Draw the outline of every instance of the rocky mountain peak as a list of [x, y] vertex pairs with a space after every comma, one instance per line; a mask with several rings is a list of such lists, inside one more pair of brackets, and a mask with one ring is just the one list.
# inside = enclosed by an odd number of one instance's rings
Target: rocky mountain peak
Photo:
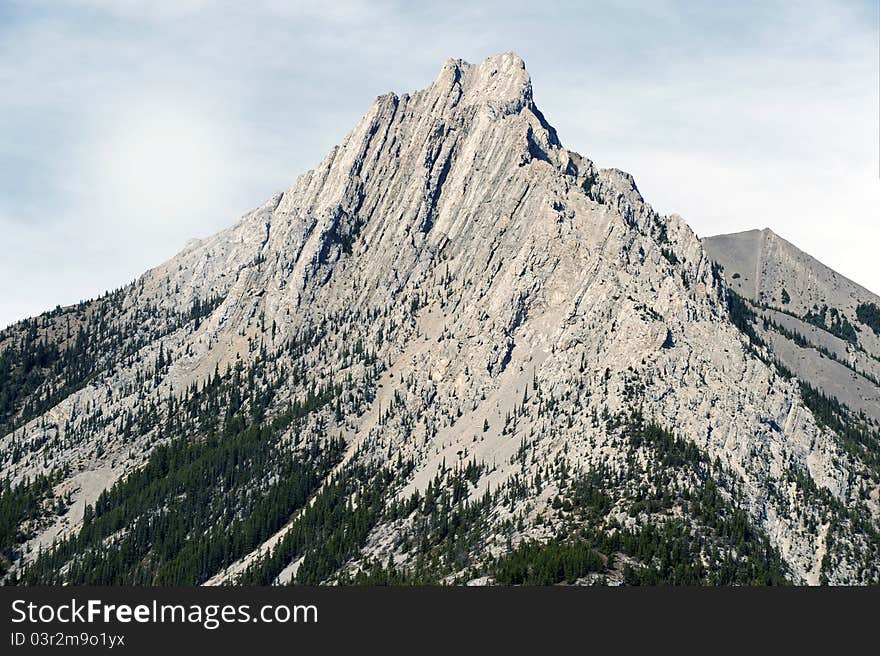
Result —
[[456, 89], [461, 95], [461, 103], [465, 106], [477, 104], [483, 104], [502, 115], [514, 114], [532, 103], [532, 91], [531, 80], [523, 60], [514, 53], [504, 53], [489, 57], [479, 64], [471, 64], [459, 59], [448, 59], [431, 88], [443, 93], [453, 93]]
[[776, 358], [808, 385], [852, 410], [880, 421], [880, 319], [876, 308], [880, 308], [880, 297], [831, 269], [769, 229], [765, 228], [704, 238], [703, 243], [708, 254], [723, 268], [731, 291], [740, 295], [753, 306], [756, 316], [755, 329], [762, 340], [771, 345]]
[[[877, 580], [862, 533], [850, 528], [877, 510], [878, 486], [867, 464], [843, 448], [803, 404], [796, 383], [785, 377], [732, 320], [726, 283], [683, 218], [658, 214], [643, 200], [631, 175], [615, 169], [598, 169], [586, 158], [565, 149], [533, 100], [531, 82], [521, 58], [508, 52], [475, 64], [449, 59], [434, 82], [421, 92], [383, 95], [321, 163], [231, 227], [197, 242], [113, 296], [45, 316], [6, 343], [48, 340], [78, 366], [23, 379], [0, 446], [0, 473], [17, 483], [57, 469], [72, 503], [69, 513], [40, 525], [28, 545], [31, 554], [76, 531], [102, 491], [121, 479], [134, 487], [156, 448], [189, 449], [207, 435], [221, 467], [227, 439], [260, 456], [237, 488], [203, 490], [208, 500], [222, 499], [215, 516], [194, 511], [185, 538], [199, 550], [225, 518], [257, 513], [250, 501], [268, 500], [260, 521], [228, 528], [231, 542], [197, 572], [160, 563], [146, 581], [323, 582], [358, 574], [367, 561], [411, 568], [436, 559], [430, 577], [457, 577], [478, 569], [485, 554], [501, 557], [517, 544], [594, 531], [598, 543], [622, 552], [658, 527], [698, 538], [687, 564], [741, 559], [740, 576], [816, 582]], [[299, 538], [312, 549], [337, 542], [324, 536], [301, 537], [317, 525], [311, 509], [339, 505], [329, 494], [359, 498], [358, 532], [338, 521], [346, 552], [329, 557], [296, 551]], [[443, 514], [458, 505], [468, 508], [468, 542], [445, 543], [420, 517], [447, 527], [460, 522]], [[184, 517], [172, 495], [129, 510], [146, 522]], [[75, 581], [100, 567], [57, 567], [43, 558], [31, 574]], [[290, 493], [303, 479], [289, 468], [312, 457], [307, 495], [295, 503]], [[101, 527], [87, 552], [103, 559], [106, 545]], [[114, 532], [110, 552], [130, 539]], [[731, 537], [729, 526], [754, 526]], [[142, 559], [147, 543], [131, 546]]]

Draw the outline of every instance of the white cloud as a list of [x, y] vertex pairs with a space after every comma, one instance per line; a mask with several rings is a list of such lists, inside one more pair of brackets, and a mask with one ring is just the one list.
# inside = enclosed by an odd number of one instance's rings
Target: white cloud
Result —
[[494, 52], [516, 50], [527, 60], [538, 102], [566, 145], [604, 165], [632, 171], [645, 197], [661, 211], [681, 213], [700, 234], [768, 226], [856, 281], [880, 292], [880, 270], [872, 264], [880, 240], [875, 216], [880, 205], [877, 10], [875, 3], [757, 3], [723, 7], [670, 1], [645, 5], [507, 2], [423, 4], [388, 2], [156, 2], [73, 0], [11, 3], [0, 9], [0, 226], [5, 251], [17, 250], [0, 263], [0, 279], [21, 281], [0, 296], [0, 324], [118, 286], [176, 252], [188, 238], [221, 229], [319, 161], [380, 93], [425, 87], [449, 56], [478, 60]]
[[145, 98], [133, 98], [93, 116], [92, 141], [80, 146], [74, 192], [77, 201], [71, 213], [90, 218], [90, 228], [105, 235], [115, 231], [135, 238], [140, 245], [146, 237], [158, 236], [160, 243], [167, 242], [166, 234], [182, 239], [215, 229], [219, 216], [229, 220], [230, 204], [241, 201], [236, 192], [236, 185], [243, 175], [241, 159], [232, 124], [210, 109], [189, 103], [178, 95], [159, 95]]

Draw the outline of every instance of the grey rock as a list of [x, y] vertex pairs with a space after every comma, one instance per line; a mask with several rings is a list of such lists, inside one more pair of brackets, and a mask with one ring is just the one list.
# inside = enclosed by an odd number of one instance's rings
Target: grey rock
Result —
[[[411, 94], [380, 96], [346, 138], [316, 167], [223, 232], [195, 242], [127, 287], [111, 319], [120, 323], [145, 310], [158, 317], [219, 294], [224, 300], [195, 329], [190, 322], [117, 358], [90, 383], [0, 441], [0, 449], [38, 441], [51, 425], [76, 427], [138, 407], [145, 396], [166, 410], [168, 397], [238, 362], [254, 362], [262, 349], [280, 352], [310, 327], [341, 318], [352, 308], [376, 311], [374, 322], [332, 325], [322, 348], [310, 348], [302, 361], [326, 382], [348, 375], [366, 388], [381, 383], [366, 413], [316, 413], [309, 420], [347, 438], [347, 459], [412, 457], [417, 464], [398, 495], [425, 488], [442, 464], [460, 461], [462, 452], [492, 466], [473, 492], [476, 497], [565, 453], [580, 466], [622, 466], [624, 451], [603, 424], [591, 421], [591, 411], [625, 412], [633, 406], [626, 389], [636, 380], [642, 387], [638, 401], [645, 415], [672, 429], [738, 475], [747, 512], [780, 551], [797, 581], [819, 583], [826, 534], [809, 530], [808, 521], [830, 511], [818, 501], [806, 503], [784, 474], [797, 468], [839, 504], [866, 503], [877, 513], [878, 487], [865, 465], [845, 451], [802, 403], [798, 386], [756, 356], [727, 314], [727, 283], [716, 276], [704, 246], [680, 216], [660, 216], [642, 197], [629, 173], [596, 167], [589, 159], [565, 149], [534, 103], [530, 79], [520, 57], [507, 52], [476, 65], [450, 59], [430, 87]], [[44, 469], [46, 463], [70, 465], [77, 505], [65, 527], [50, 526], [30, 544], [34, 549], [79, 526], [83, 504], [138, 465], [164, 435], [152, 434], [125, 441], [113, 420], [54, 446], [49, 441], [19, 462], [3, 461], [2, 474], [16, 480]], [[864, 541], [848, 524], [836, 525], [835, 542], [853, 547], [823, 572], [831, 582], [859, 583], [874, 576], [855, 565]], [[552, 415], [542, 415], [532, 403], [520, 418], [515, 438], [501, 433], [502, 424], [534, 379], [560, 403]], [[378, 382], [336, 353], [359, 338], [371, 346], [386, 369]], [[748, 292], [758, 295], [778, 286], [746, 243], [735, 262], [751, 263]], [[386, 558], [394, 549], [395, 524], [375, 528], [363, 555]], [[547, 534], [535, 518], [550, 506], [554, 489], [533, 498], [520, 538]], [[797, 302], [808, 305], [816, 292], [807, 276], [785, 281]], [[248, 558], [211, 579], [213, 583], [228, 581], [278, 540], [284, 529]], [[158, 357], [160, 346], [173, 360], [156, 384], [144, 373]], [[534, 457], [523, 467], [512, 462], [522, 436], [530, 436]], [[281, 388], [274, 411], [304, 393], [292, 383]], [[95, 470], [106, 474], [79, 486], [76, 477]], [[487, 529], [513, 515], [499, 506]], [[398, 393], [399, 411], [379, 421]], [[501, 532], [488, 549], [502, 550]]]

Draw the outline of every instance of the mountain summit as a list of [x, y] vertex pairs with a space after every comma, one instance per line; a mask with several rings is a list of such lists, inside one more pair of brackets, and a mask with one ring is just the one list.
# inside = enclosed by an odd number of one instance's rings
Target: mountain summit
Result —
[[782, 366], [815, 391], [834, 399], [857, 415], [864, 414], [874, 422], [880, 422], [880, 297], [834, 271], [768, 229], [704, 238], [703, 243], [708, 254], [724, 268], [731, 290], [750, 304], [755, 314], [754, 329]]
[[111, 295], [19, 323], [0, 334], [4, 376], [0, 457], [9, 507], [24, 507], [4, 544], [11, 582], [129, 584], [413, 583], [863, 583], [878, 580], [878, 467], [840, 429], [818, 421], [797, 383], [740, 317], [744, 308], [683, 218], [659, 215], [641, 196], [631, 176], [566, 150], [534, 103], [529, 77], [519, 56], [503, 53], [476, 65], [450, 59], [427, 90], [382, 96], [324, 161], [227, 230], [200, 241]]

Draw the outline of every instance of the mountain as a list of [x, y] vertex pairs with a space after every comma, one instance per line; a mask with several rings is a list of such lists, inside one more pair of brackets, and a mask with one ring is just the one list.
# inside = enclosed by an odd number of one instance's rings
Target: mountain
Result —
[[769, 230], [765, 229], [705, 238], [702, 243], [710, 257], [723, 266], [730, 288], [750, 303], [760, 321], [755, 322], [755, 330], [769, 346], [780, 363], [799, 378], [858, 414], [863, 413], [876, 423], [880, 421], [880, 297], [835, 272]]
[[115, 293], [16, 324], [0, 334], [0, 398], [3, 541], [8, 583], [156, 584], [301, 583], [624, 583], [657, 584], [869, 583], [880, 579], [880, 475], [875, 454], [810, 409], [802, 387], [755, 332], [752, 307], [734, 292], [681, 216], [661, 216], [642, 198], [631, 176], [567, 150], [535, 104], [529, 76], [520, 57], [508, 52], [475, 65], [449, 59], [429, 88], [410, 94], [380, 96], [346, 138], [315, 168], [218, 235], [191, 243], [176, 256]]

